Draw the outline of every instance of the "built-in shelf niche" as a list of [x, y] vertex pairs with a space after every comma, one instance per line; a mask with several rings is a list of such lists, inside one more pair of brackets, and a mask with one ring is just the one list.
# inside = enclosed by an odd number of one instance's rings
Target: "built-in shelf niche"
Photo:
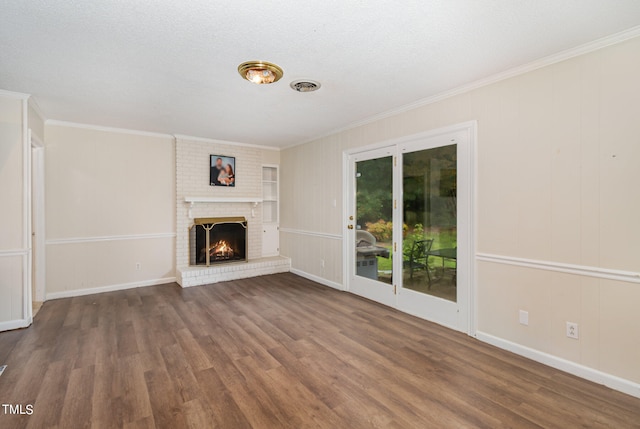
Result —
[[262, 200], [263, 204], [263, 223], [278, 223], [278, 177], [278, 169], [274, 166], [263, 166], [262, 171], [262, 176], [263, 196]]
[[263, 165], [262, 170], [262, 181], [263, 201], [262, 205], [263, 221], [263, 237], [262, 241], [263, 249], [262, 256], [274, 256], [279, 254], [279, 177], [278, 166], [274, 165]]

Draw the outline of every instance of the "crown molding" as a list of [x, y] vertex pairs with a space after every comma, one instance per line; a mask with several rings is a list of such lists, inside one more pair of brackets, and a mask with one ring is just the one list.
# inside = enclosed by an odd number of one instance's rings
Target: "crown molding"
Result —
[[333, 130], [329, 132], [283, 148], [283, 150], [298, 146], [387, 118], [446, 99], [504, 80], [517, 76], [548, 66], [582, 55], [590, 53], [640, 36], [640, 25], [623, 31], [556, 53], [525, 64], [508, 69], [504, 71], [435, 95], [374, 115]]
[[47, 119], [44, 125], [76, 128], [98, 131], [118, 133], [123, 134], [138, 135], [142, 136], [174, 139], [174, 136], [170, 134], [159, 133], [144, 131], [112, 127], [94, 125], [71, 122], [49, 119]]
[[33, 96], [28, 97], [28, 104], [40, 117], [43, 121], [44, 122], [48, 121], [46, 116]]
[[2, 89], [0, 89], [0, 96], [17, 99], [27, 100], [30, 96], [29, 94], [22, 93], [10, 91]]
[[174, 134], [174, 138], [182, 140], [186, 140], [216, 144], [234, 146], [255, 148], [267, 150], [279, 151], [282, 149], [278, 147], [262, 145], [230, 141], [222, 140], [191, 136], [179, 134]]
[[167, 134], [121, 128], [95, 125], [71, 122], [52, 119], [47, 119], [44, 125], [67, 127], [117, 133], [152, 137], [187, 140], [233, 146], [249, 147], [262, 149], [280, 151], [280, 147], [267, 146], [245, 143], [221, 140], [177, 134]]

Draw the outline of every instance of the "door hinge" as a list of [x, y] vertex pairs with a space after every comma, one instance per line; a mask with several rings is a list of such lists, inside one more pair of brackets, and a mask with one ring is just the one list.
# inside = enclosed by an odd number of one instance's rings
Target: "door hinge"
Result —
[[394, 167], [397, 166], [397, 156], [394, 156]]
[[394, 285], [394, 295], [397, 295], [397, 285]]
[[397, 209], [397, 200], [394, 199], [394, 209]]
[[398, 251], [397, 250], [397, 242], [394, 242], [394, 252]]

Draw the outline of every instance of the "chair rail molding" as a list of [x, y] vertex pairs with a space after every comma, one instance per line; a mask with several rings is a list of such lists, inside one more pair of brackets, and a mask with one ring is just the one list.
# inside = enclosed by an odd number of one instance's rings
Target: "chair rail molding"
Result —
[[511, 265], [548, 271], [552, 271], [584, 276], [634, 283], [640, 283], [640, 273], [628, 271], [619, 270], [590, 266], [564, 263], [515, 257], [485, 253], [476, 253], [476, 260], [480, 261], [507, 265]]
[[177, 237], [175, 232], [171, 232], [169, 233], [161, 233], [139, 234], [105, 236], [83, 237], [62, 238], [46, 240], [45, 244], [48, 245], [73, 244], [82, 243], [111, 241], [134, 240], [148, 239], [171, 238]]
[[342, 240], [343, 236], [339, 234], [335, 234], [306, 230], [295, 229], [291, 228], [287, 228], [281, 227], [280, 230], [282, 232], [292, 234], [318, 237], [337, 240]]
[[29, 253], [29, 249], [10, 249], [8, 250], [0, 250], [0, 257], [25, 256]]

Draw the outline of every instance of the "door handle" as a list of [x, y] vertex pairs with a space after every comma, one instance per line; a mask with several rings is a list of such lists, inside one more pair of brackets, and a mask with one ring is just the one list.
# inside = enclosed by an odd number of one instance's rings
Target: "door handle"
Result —
[[350, 230], [352, 230], [354, 228], [353, 225], [351, 225], [351, 224], [346, 227]]

